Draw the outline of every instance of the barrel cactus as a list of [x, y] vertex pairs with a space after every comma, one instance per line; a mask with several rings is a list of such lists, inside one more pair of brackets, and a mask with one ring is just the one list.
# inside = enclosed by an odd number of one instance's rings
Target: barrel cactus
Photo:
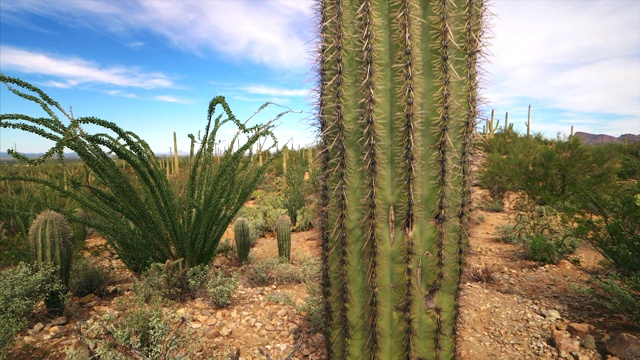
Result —
[[[79, 249], [83, 246], [87, 236], [87, 226], [83, 223], [77, 221], [71, 223], [72, 231], [72, 243], [74, 249]], [[76, 208], [73, 212], [73, 215], [79, 219], [87, 221], [88, 217], [84, 210], [80, 208]]]
[[321, 138], [320, 166], [322, 183], [320, 199], [324, 297], [329, 357], [335, 359], [449, 359], [455, 356], [457, 305], [470, 206], [469, 157], [478, 108], [478, 60], [482, 49], [484, 6], [483, 0], [418, 0], [360, 1], [322, 0], [320, 4], [319, 91], [318, 115]]
[[278, 252], [279, 258], [288, 261], [290, 260], [291, 244], [291, 221], [288, 215], [282, 215], [277, 218], [276, 224], [276, 228], [278, 248]]
[[[71, 265], [71, 229], [66, 219], [61, 214], [48, 210], [39, 214], [34, 220], [29, 230], [29, 235], [32, 259], [36, 266], [40, 265], [49, 264], [55, 266], [56, 270], [56, 276], [68, 290]], [[48, 294], [45, 298], [45, 303], [49, 312], [58, 313], [62, 311], [64, 304], [64, 298], [57, 292]]]
[[249, 222], [246, 218], [240, 217], [236, 219], [234, 227], [235, 238], [236, 248], [239, 260], [243, 263], [247, 261], [251, 245], [251, 238]]

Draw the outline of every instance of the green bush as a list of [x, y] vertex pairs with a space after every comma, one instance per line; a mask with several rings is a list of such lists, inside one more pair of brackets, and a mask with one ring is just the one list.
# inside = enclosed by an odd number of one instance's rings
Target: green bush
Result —
[[229, 305], [233, 292], [238, 288], [238, 275], [234, 274], [230, 276], [224, 276], [220, 272], [216, 276], [211, 278], [207, 284], [207, 292], [212, 302], [219, 307], [225, 307]]
[[64, 287], [55, 277], [55, 268], [45, 265], [36, 270], [34, 267], [24, 263], [20, 263], [15, 267], [3, 270], [0, 274], [0, 354], [3, 354], [4, 348], [13, 343], [15, 335], [25, 327], [31, 314], [34, 310], [37, 303], [44, 298], [46, 294], [53, 292], [58, 292], [60, 297], [64, 298]]
[[70, 292], [75, 296], [82, 297], [92, 293], [99, 296], [103, 296], [106, 290], [106, 288], [112, 281], [108, 270], [101, 266], [94, 264], [85, 258], [78, 256], [73, 261], [70, 274]]
[[[164, 315], [162, 308], [157, 304], [148, 305], [133, 298], [124, 298], [116, 300], [116, 310], [123, 312], [121, 316], [107, 314], [94, 321], [84, 322], [79, 325], [81, 339], [95, 352], [95, 358], [104, 359], [129, 359], [133, 358], [156, 359], [188, 359], [195, 355], [188, 344], [192, 344], [185, 326], [185, 320], [169, 315]], [[67, 359], [86, 359], [80, 352], [67, 348]]]
[[576, 224], [573, 233], [577, 238], [590, 242], [604, 257], [610, 261], [621, 274], [640, 274], [640, 205], [638, 205], [636, 196], [640, 193], [640, 182], [633, 184], [611, 184], [604, 190], [585, 192], [575, 201], [570, 213]]
[[163, 264], [152, 264], [134, 284], [134, 292], [142, 301], [147, 303], [152, 302], [157, 299], [164, 300], [179, 301], [183, 300], [187, 297], [194, 298], [199, 294], [208, 276], [209, 270], [209, 265], [200, 265], [185, 269], [180, 266], [181, 261], [176, 261]]
[[552, 236], [544, 234], [532, 234], [525, 237], [524, 244], [532, 260], [547, 264], [554, 264], [568, 255], [574, 253], [576, 249], [576, 243], [571, 238], [564, 236]]
[[595, 281], [606, 294], [604, 299], [599, 301], [612, 310], [629, 315], [640, 325], [640, 274], [633, 274], [626, 277], [614, 272], [607, 278], [600, 278]]

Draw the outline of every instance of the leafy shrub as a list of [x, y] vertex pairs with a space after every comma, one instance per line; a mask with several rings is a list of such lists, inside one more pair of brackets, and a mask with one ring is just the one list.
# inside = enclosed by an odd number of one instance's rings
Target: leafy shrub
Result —
[[278, 263], [278, 259], [271, 259], [264, 261], [252, 261], [249, 268], [248, 272], [248, 276], [252, 283], [256, 285], [267, 285], [272, 281], [273, 277], [272, 273], [275, 267]]
[[221, 307], [225, 307], [229, 305], [233, 292], [237, 289], [238, 285], [238, 275], [234, 274], [231, 276], [223, 276], [220, 272], [216, 276], [211, 278], [207, 284], [207, 291], [210, 298], [216, 306]]
[[504, 201], [501, 199], [497, 199], [493, 198], [491, 199], [486, 199], [481, 202], [478, 207], [482, 210], [489, 212], [493, 212], [497, 213], [505, 211], [504, 210]]
[[169, 262], [169, 261], [164, 264], [152, 264], [139, 279], [137, 279], [133, 286], [135, 295], [146, 303], [152, 302], [156, 298], [177, 301], [184, 300], [188, 295], [192, 298], [197, 296], [201, 289], [208, 275], [209, 269], [209, 265], [200, 265], [185, 269], [180, 266], [181, 261]]
[[499, 224], [494, 228], [493, 234], [498, 241], [506, 243], [514, 244], [518, 244], [522, 243], [523, 239], [515, 230], [514, 225], [507, 225]]
[[640, 325], [640, 274], [634, 274], [624, 277], [614, 271], [608, 278], [600, 278], [595, 281], [605, 293], [606, 297], [601, 302], [609, 308], [624, 314], [628, 314]]
[[60, 296], [64, 299], [64, 287], [60, 282], [55, 280], [54, 268], [46, 265], [36, 269], [29, 265], [21, 262], [18, 266], [3, 270], [0, 274], [0, 354], [2, 354], [3, 349], [14, 342], [14, 336], [27, 325], [29, 317], [33, 311], [38, 301], [42, 300], [46, 294], [53, 292], [59, 292]]
[[566, 236], [552, 236], [544, 234], [532, 234], [525, 237], [524, 242], [526, 249], [527, 249], [532, 260], [544, 263], [550, 263], [554, 264], [568, 255], [574, 253], [576, 249], [576, 243]]
[[636, 196], [640, 193], [640, 181], [634, 185], [620, 184], [621, 185], [612, 184], [607, 187], [607, 191], [601, 191], [586, 192], [575, 201], [575, 206], [569, 215], [573, 218], [577, 225], [573, 232], [574, 236], [589, 242], [607, 259], [612, 262], [618, 271], [622, 273], [640, 273], [640, 226], [640, 205], [638, 205]]
[[104, 295], [106, 288], [111, 282], [111, 278], [108, 270], [100, 266], [94, 264], [85, 258], [79, 256], [74, 259], [72, 264], [70, 280], [70, 290], [73, 295], [80, 297], [82, 297], [92, 293], [100, 296]]
[[[164, 315], [161, 307], [156, 304], [148, 305], [133, 298], [123, 298], [116, 301], [116, 308], [123, 310], [121, 316], [107, 314], [96, 320], [90, 320], [80, 325], [80, 334], [84, 342], [91, 348], [95, 358], [106, 359], [127, 359], [134, 358], [157, 359], [187, 359], [193, 356], [191, 349], [183, 349], [184, 345], [192, 344], [184, 325], [185, 321], [174, 316]], [[71, 349], [67, 349], [67, 359], [83, 359], [86, 357]]]

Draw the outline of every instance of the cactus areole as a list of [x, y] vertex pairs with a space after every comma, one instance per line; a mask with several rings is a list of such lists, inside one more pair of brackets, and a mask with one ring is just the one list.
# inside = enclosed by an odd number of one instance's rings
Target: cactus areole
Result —
[[332, 359], [449, 359], [455, 357], [457, 307], [470, 204], [469, 159], [478, 105], [478, 61], [482, 50], [484, 1], [464, 0], [417, 1], [412, 0], [356, 1], [322, 0], [320, 4], [318, 87], [319, 96], [318, 115], [321, 138], [320, 168], [322, 173], [321, 218], [323, 274], [328, 355]]

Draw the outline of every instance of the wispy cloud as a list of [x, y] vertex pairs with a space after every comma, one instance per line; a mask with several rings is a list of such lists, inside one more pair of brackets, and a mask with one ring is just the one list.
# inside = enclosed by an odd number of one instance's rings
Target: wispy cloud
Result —
[[187, 99], [183, 99], [172, 96], [166, 95], [162, 95], [153, 97], [157, 100], [165, 102], [175, 103], [186, 104], [190, 104], [194, 102], [192, 101]]
[[75, 57], [65, 57], [57, 55], [41, 53], [22, 49], [10, 46], [0, 46], [0, 67], [5, 71], [15, 71], [25, 73], [37, 74], [54, 77], [56, 79], [47, 81], [47, 85], [64, 88], [87, 84], [92, 84], [149, 89], [174, 87], [173, 83], [167, 76], [160, 73], [148, 73], [135, 68], [119, 66], [104, 67], [96, 63]]
[[252, 85], [250, 86], [246, 86], [238, 88], [251, 94], [267, 95], [272, 96], [299, 97], [304, 97], [310, 94], [311, 90], [307, 89], [294, 89], [276, 88], [263, 85]]
[[10, 21], [17, 18], [14, 14], [25, 11], [53, 17], [66, 24], [109, 32], [127, 38], [133, 33], [144, 31], [163, 36], [178, 48], [200, 54], [211, 50], [233, 59], [258, 63], [277, 69], [305, 70], [310, 64], [309, 46], [313, 14], [313, 1], [303, 0], [252, 1], [248, 0], [222, 1], [203, 1], [197, 0], [169, 1], [140, 0], [109, 2], [94, 0], [71, 0], [60, 2], [45, 0], [22, 0], [3, 4], [3, 21]]
[[[486, 67], [489, 73], [486, 97], [491, 107], [496, 107], [507, 112], [531, 103], [536, 108], [547, 108], [583, 116], [585, 121], [594, 113], [612, 117], [632, 119], [628, 121], [617, 120], [610, 123], [624, 128], [608, 130], [612, 132], [629, 131], [640, 131], [640, 39], [640, 4], [636, 1], [527, 1], [495, 0], [492, 7], [498, 18], [493, 19], [490, 63]], [[547, 119], [554, 122], [562, 119]]]

